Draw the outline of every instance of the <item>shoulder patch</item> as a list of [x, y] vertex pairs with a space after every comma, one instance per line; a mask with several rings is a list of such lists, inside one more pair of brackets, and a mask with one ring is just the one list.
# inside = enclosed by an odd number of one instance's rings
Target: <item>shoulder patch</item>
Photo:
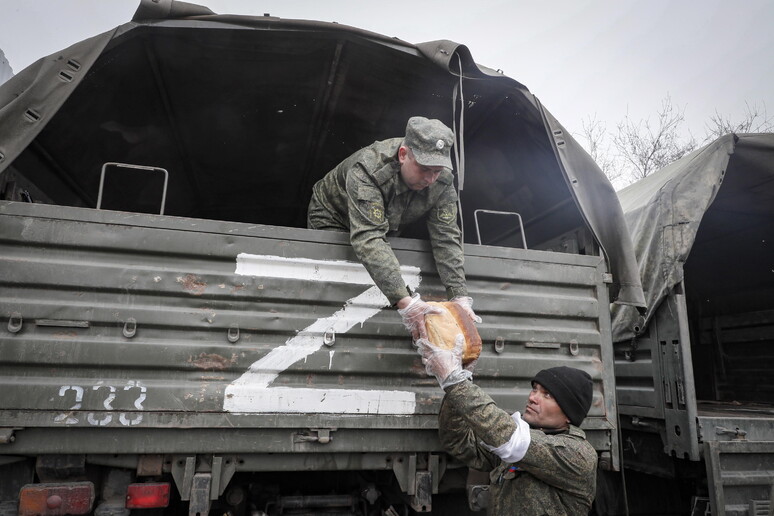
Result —
[[360, 209], [369, 220], [374, 223], [379, 224], [383, 223], [385, 219], [384, 207], [378, 203], [367, 201], [360, 201]]
[[451, 203], [447, 203], [442, 205], [437, 208], [437, 216], [438, 220], [444, 223], [448, 224], [456, 221], [457, 215], [457, 208], [455, 204]]

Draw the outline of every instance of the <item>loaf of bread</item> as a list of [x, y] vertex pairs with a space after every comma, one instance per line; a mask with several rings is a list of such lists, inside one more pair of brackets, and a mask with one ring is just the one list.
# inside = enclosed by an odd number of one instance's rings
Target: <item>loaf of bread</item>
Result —
[[464, 335], [463, 354], [463, 366], [479, 358], [482, 346], [481, 338], [474, 323], [462, 307], [453, 302], [427, 302], [432, 306], [437, 306], [444, 309], [443, 314], [428, 314], [425, 319], [428, 338], [432, 344], [442, 348], [450, 349], [455, 346], [456, 339], [459, 334]]

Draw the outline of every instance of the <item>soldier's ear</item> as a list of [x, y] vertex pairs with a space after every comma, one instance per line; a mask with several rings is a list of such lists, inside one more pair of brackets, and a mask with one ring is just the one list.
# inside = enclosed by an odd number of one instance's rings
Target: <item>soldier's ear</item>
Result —
[[402, 164], [406, 161], [408, 154], [408, 149], [405, 145], [401, 145], [399, 148], [398, 153], [399, 162]]

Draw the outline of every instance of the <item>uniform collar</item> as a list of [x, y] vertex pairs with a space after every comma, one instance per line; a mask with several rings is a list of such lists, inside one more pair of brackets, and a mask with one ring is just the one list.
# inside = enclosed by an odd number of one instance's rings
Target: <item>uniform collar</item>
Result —
[[562, 429], [532, 428], [532, 429], [541, 431], [547, 435], [555, 435], [566, 434], [574, 436], [579, 437], [585, 438], [585, 432], [580, 428], [570, 424], [568, 428]]
[[396, 194], [400, 195], [407, 192], [412, 190], [405, 184], [400, 173], [400, 165], [397, 161], [396, 174], [396, 179], [397, 183], [396, 188]]

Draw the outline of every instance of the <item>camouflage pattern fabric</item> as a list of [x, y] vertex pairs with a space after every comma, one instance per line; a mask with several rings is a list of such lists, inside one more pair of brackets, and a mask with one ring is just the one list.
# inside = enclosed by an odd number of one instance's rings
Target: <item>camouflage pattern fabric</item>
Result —
[[524, 458], [515, 464], [505, 463], [481, 444], [482, 441], [495, 448], [508, 441], [516, 426], [510, 415], [496, 406], [491, 397], [469, 380], [448, 387], [439, 416], [439, 431], [441, 442], [449, 453], [473, 469], [489, 472], [489, 515], [588, 515], [595, 494], [597, 455], [580, 428], [571, 425], [568, 431], [556, 434], [547, 434], [539, 430], [530, 430], [531, 442]]
[[457, 197], [451, 172], [445, 169], [434, 184], [420, 191], [410, 190], [400, 178], [400, 164], [397, 156], [402, 137], [378, 142], [356, 152], [345, 160], [314, 185], [308, 213], [308, 227], [314, 229], [348, 231], [353, 249], [377, 285], [392, 304], [409, 294], [399, 270], [399, 262], [385, 237], [398, 235], [403, 227], [425, 216], [437, 269], [449, 299], [467, 295], [464, 272], [460, 230], [457, 224]]

